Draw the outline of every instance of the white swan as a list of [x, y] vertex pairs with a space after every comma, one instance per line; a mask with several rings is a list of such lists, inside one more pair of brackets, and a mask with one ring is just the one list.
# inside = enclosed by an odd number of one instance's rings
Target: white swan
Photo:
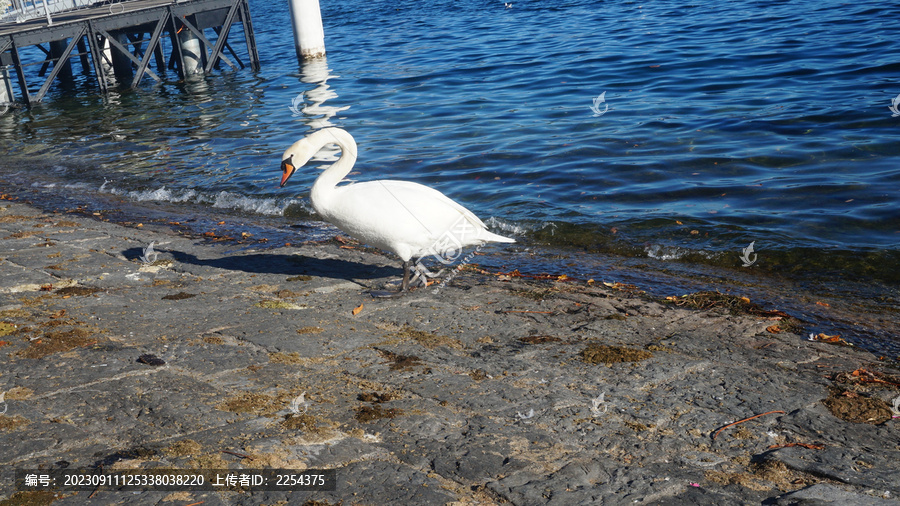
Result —
[[341, 157], [317, 178], [311, 190], [310, 200], [317, 213], [344, 232], [362, 242], [397, 254], [403, 262], [403, 281], [400, 291], [395, 293], [372, 293], [376, 296], [397, 296], [408, 290], [412, 260], [429, 255], [446, 255], [466, 247], [491, 242], [513, 243], [512, 239], [489, 232], [483, 222], [470, 211], [436, 190], [417, 183], [393, 180], [379, 180], [336, 186], [352, 169], [357, 158], [357, 146], [352, 136], [342, 129], [330, 127], [315, 132], [295, 143], [284, 152], [281, 167], [283, 172], [280, 184], [282, 188], [298, 167], [302, 166], [326, 144], [335, 143], [341, 148]]

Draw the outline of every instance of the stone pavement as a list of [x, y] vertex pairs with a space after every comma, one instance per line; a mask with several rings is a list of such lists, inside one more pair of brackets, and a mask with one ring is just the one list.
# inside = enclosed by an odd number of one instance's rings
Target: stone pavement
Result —
[[[400, 299], [374, 300], [364, 292], [400, 275], [396, 260], [368, 249], [331, 241], [265, 249], [189, 237], [153, 224], [125, 226], [75, 214], [47, 213], [20, 203], [1, 203], [0, 214], [0, 409], [0, 504], [514, 504], [894, 504], [900, 493], [900, 419], [891, 420], [890, 402], [900, 394], [898, 374], [857, 349], [806, 340], [789, 332], [770, 332], [772, 317], [690, 309], [646, 297], [625, 285], [525, 280], [464, 270], [444, 289], [420, 289]], [[101, 467], [106, 470], [137, 468], [232, 469], [336, 469], [337, 487], [331, 492], [142, 491], [16, 492], [12, 470]], [[139, 259], [151, 240], [159, 256]]]

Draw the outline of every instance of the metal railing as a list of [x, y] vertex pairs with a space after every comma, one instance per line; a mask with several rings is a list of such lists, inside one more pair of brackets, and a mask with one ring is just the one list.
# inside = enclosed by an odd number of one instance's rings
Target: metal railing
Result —
[[0, 0], [0, 23], [14, 22], [19, 23], [33, 19], [45, 17], [52, 20], [52, 14], [66, 12], [99, 4], [110, 3], [118, 3], [107, 0]]

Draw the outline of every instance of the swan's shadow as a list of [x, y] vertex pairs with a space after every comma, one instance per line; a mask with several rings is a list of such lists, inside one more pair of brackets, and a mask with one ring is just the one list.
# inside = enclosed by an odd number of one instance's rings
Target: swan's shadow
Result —
[[[209, 259], [201, 259], [190, 253], [168, 249], [157, 249], [159, 253], [171, 255], [175, 261], [185, 264], [258, 274], [303, 275], [349, 280], [360, 279], [374, 279], [397, 276], [400, 266], [381, 266], [331, 258], [324, 259], [293, 254], [261, 253], [228, 256]], [[139, 248], [132, 248], [122, 252], [127, 259], [138, 259], [144, 252]]]

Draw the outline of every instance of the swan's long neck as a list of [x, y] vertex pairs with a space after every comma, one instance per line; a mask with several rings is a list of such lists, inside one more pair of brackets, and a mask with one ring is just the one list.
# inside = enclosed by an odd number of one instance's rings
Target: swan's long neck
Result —
[[327, 144], [336, 143], [341, 149], [341, 157], [323, 172], [316, 180], [311, 190], [310, 199], [313, 206], [319, 214], [327, 215], [328, 206], [336, 185], [350, 173], [357, 159], [357, 146], [352, 136], [343, 130], [335, 128], [327, 128], [316, 132], [307, 138], [311, 145], [316, 151]]

